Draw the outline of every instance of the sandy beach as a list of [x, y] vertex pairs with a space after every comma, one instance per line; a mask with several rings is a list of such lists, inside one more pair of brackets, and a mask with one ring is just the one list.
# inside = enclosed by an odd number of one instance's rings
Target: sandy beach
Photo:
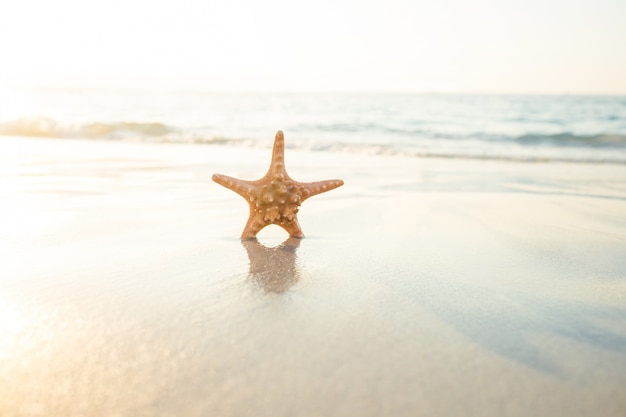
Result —
[[260, 179], [269, 165], [270, 149], [255, 148], [1, 137], [0, 150], [0, 416], [439, 416], [623, 416], [626, 409], [626, 166], [618, 164], [520, 162], [450, 158], [389, 157], [286, 149], [286, 168], [298, 182], [342, 178], [345, 186], [306, 201], [298, 214], [306, 239], [290, 241], [280, 227], [265, 228], [255, 242], [239, 240], [249, 209], [242, 198], [210, 181], [215, 172], [245, 179]]

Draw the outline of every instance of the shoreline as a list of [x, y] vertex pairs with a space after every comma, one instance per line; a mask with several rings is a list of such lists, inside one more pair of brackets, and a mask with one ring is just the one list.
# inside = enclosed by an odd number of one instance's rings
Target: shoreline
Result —
[[[576, 150], [580, 152], [587, 151], [598, 152], [603, 151], [606, 156], [582, 157], [558, 157], [545, 152], [548, 148], [539, 148], [544, 152], [539, 154], [528, 153], [531, 147], [526, 150], [526, 154], [515, 155], [505, 154], [474, 154], [470, 153], [460, 154], [438, 151], [426, 152], [418, 149], [402, 148], [380, 144], [363, 144], [324, 142], [315, 146], [310, 145], [315, 141], [308, 139], [299, 139], [294, 142], [299, 143], [300, 147], [293, 147], [293, 141], [286, 143], [287, 149], [294, 151], [321, 153], [336, 153], [344, 155], [403, 158], [457, 160], [467, 160], [530, 163], [535, 164], [547, 163], [617, 165], [626, 165], [626, 160], [608, 156], [614, 151], [622, 151], [621, 147], [601, 147], [597, 148], [569, 146], [557, 146], [553, 148], [565, 151]], [[185, 139], [174, 139], [163, 137], [126, 139], [112, 138], [96, 138], [36, 136], [0, 135], [0, 140], [41, 140], [87, 142], [123, 143], [145, 145], [207, 146], [215, 146], [232, 147], [238, 149], [271, 149], [271, 140], [244, 138], [229, 139], [219, 136], [208, 139], [195, 138]], [[524, 146], [515, 143], [514, 146]]]

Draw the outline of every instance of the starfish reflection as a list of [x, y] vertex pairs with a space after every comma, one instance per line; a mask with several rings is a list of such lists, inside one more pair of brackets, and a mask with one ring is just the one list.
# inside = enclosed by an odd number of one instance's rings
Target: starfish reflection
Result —
[[274, 247], [268, 247], [259, 242], [256, 238], [242, 240], [242, 244], [246, 250], [249, 258], [249, 278], [260, 286], [265, 291], [271, 293], [282, 293], [286, 291], [300, 280], [300, 271], [297, 264], [297, 250], [300, 244], [301, 239], [290, 237], [278, 246]]

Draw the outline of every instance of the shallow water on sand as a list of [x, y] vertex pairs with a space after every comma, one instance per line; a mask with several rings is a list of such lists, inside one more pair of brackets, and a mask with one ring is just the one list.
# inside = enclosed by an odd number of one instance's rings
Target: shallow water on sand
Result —
[[0, 414], [10, 416], [34, 415], [179, 416], [230, 415], [306, 416], [399, 415], [527, 415], [618, 416], [626, 406], [622, 388], [626, 383], [626, 167], [619, 165], [517, 163], [492, 161], [402, 158], [288, 150], [285, 161], [290, 175], [301, 182], [342, 177], [345, 186], [306, 201], [298, 216], [307, 237], [300, 241], [286, 240], [282, 229], [266, 228], [255, 242], [238, 240], [249, 209], [239, 196], [209, 181], [214, 171], [252, 180], [264, 175], [270, 154], [262, 149], [26, 139], [0, 141], [0, 153], [11, 156], [0, 172]]

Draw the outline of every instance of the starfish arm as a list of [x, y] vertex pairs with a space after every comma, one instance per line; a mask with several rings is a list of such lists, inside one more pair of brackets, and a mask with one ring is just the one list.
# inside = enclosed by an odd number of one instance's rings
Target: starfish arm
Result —
[[273, 178], [277, 176], [287, 177], [285, 168], [284, 155], [284, 136], [283, 132], [279, 130], [276, 134], [273, 146], [272, 155], [270, 166], [267, 176]]
[[248, 220], [241, 235], [241, 239], [251, 239], [255, 238], [259, 231], [265, 227], [268, 223], [264, 221], [263, 217], [255, 211], [253, 207], [250, 207], [250, 212]]
[[345, 183], [341, 180], [337, 179], [327, 180], [315, 182], [307, 183], [299, 183], [303, 190], [303, 196], [302, 201], [308, 198], [342, 186]]
[[249, 194], [254, 188], [254, 183], [250, 181], [247, 181], [235, 178], [220, 174], [214, 174], [212, 177], [213, 181], [235, 192], [240, 195], [247, 200], [249, 199]]
[[304, 235], [296, 217], [295, 219], [289, 221], [268, 222], [258, 212], [251, 207], [249, 217], [240, 239], [246, 240], [255, 238], [260, 231], [265, 227], [273, 223], [283, 228], [288, 233], [290, 238], [303, 238]]
[[289, 233], [290, 238], [303, 238], [304, 236], [303, 232], [301, 228], [297, 219], [298, 218], [292, 219], [294, 220], [279, 223], [278, 225], [284, 229]]

